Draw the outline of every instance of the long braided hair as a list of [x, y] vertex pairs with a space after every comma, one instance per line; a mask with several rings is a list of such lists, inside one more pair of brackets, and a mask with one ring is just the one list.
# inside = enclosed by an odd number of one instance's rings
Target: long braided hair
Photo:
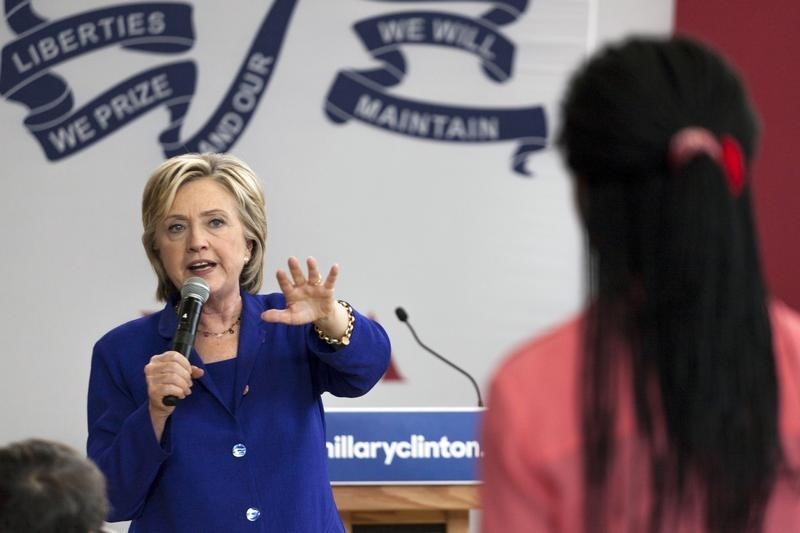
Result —
[[[669, 531], [666, 521], [685, 512], [689, 501], [700, 501], [706, 531], [730, 533], [758, 532], [781, 458], [777, 421], [776, 373], [764, 287], [758, 256], [747, 171], [757, 139], [757, 123], [742, 84], [733, 69], [710, 49], [685, 38], [654, 39], [636, 38], [606, 49], [586, 63], [573, 77], [563, 107], [563, 123], [559, 143], [575, 180], [588, 242], [588, 286], [590, 302], [584, 335], [582, 408], [586, 530], [603, 532], [605, 490], [614, 460], [614, 423], [618, 398], [616, 377], [621, 366], [629, 369], [630, 381], [620, 385], [632, 389], [638, 434], [647, 445], [652, 500], [648, 531]], [[690, 149], [676, 162], [674, 140], [688, 129], [699, 131], [712, 143]], [[720, 140], [725, 138], [733, 149], [730, 153]]]

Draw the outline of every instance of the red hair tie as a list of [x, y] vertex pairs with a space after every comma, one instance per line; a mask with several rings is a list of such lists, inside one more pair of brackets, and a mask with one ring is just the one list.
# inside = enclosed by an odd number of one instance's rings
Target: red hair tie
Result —
[[736, 138], [730, 135], [724, 135], [721, 137], [722, 159], [722, 165], [728, 179], [728, 184], [731, 192], [734, 196], [738, 196], [742, 191], [744, 187], [745, 175], [745, 166], [743, 152], [740, 144]]
[[728, 134], [722, 135], [719, 141], [708, 129], [700, 127], [686, 127], [676, 132], [672, 137], [669, 144], [668, 159], [670, 166], [674, 171], [682, 167], [689, 161], [698, 155], [705, 154], [717, 163], [723, 170], [727, 178], [729, 190], [734, 197], [738, 196], [743, 189], [745, 176], [745, 163], [741, 146], [736, 138]]

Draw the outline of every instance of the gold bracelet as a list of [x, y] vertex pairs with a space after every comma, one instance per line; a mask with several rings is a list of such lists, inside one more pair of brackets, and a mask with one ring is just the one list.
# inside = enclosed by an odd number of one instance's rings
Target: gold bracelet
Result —
[[348, 323], [345, 331], [342, 337], [338, 339], [334, 339], [325, 334], [318, 326], [314, 325], [314, 329], [321, 340], [322, 340], [331, 345], [341, 345], [345, 346], [349, 345], [354, 326], [355, 319], [352, 307], [345, 300], [337, 300], [338, 303], [343, 306], [348, 313]]

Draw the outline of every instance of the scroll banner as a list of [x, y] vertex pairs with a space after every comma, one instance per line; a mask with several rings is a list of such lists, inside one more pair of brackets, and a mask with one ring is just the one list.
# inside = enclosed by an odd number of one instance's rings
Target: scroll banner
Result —
[[327, 408], [325, 413], [326, 423], [326, 442], [330, 479], [334, 485], [383, 484], [474, 484], [479, 482], [478, 466], [482, 452], [478, 438], [480, 419], [484, 408], [410, 409], [375, 408], [371, 409]]
[[265, 92], [278, 59], [297, 0], [276, 0], [258, 31], [234, 79], [222, 100], [212, 115], [201, 128], [189, 140], [180, 142], [177, 128], [163, 133], [160, 139], [166, 158], [189, 152], [222, 152], [230, 150], [242, 134], [252, 118], [261, 98]]
[[95, 143], [156, 107], [165, 105], [170, 113], [170, 125], [159, 137], [166, 157], [181, 153], [204, 151], [226, 151], [233, 146], [248, 125], [269, 81], [297, 0], [279, 0], [274, 3], [256, 35], [237, 74], [219, 105], [203, 127], [188, 140], [180, 141], [180, 128], [194, 93], [198, 69], [192, 60], [160, 66], [134, 75], [110, 88], [77, 110], [73, 110], [74, 104], [72, 92], [68, 84], [49, 70], [64, 62], [110, 46], [160, 54], [184, 52], [193, 46], [195, 37], [191, 19], [191, 5], [178, 3], [145, 3], [129, 4], [86, 12], [54, 22], [48, 22], [35, 14], [29, 0], [7, 0], [6, 5], [6, 20], [19, 37], [3, 48], [0, 72], [0, 95], [27, 106], [30, 111], [24, 123], [51, 161], [62, 159]]
[[[186, 111], [178, 103], [194, 92], [195, 77], [194, 66], [181, 63], [172, 68], [163, 67], [135, 75], [111, 88], [78, 110], [73, 111], [73, 94], [67, 82], [49, 70], [62, 63], [109, 46], [119, 46], [130, 49], [155, 53], [175, 53], [187, 50], [194, 44], [190, 5], [153, 3], [122, 5], [84, 13], [53, 22], [47, 22], [34, 14], [28, 2], [7, 3], [6, 14], [9, 23], [21, 36], [3, 48], [0, 76], [0, 94], [29, 108], [30, 112], [24, 124], [39, 142], [49, 160], [54, 161], [68, 156], [94, 143], [160, 104], [174, 105], [173, 114]], [[179, 121], [182, 116], [173, 116], [173, 120]]]
[[338, 74], [327, 96], [325, 107], [328, 118], [335, 123], [343, 123], [352, 119], [402, 135], [439, 141], [480, 143], [516, 140], [521, 143], [513, 158], [513, 168], [518, 174], [529, 175], [524, 165], [529, 155], [547, 145], [547, 120], [542, 106], [506, 109], [459, 107], [409, 100], [387, 94], [386, 89], [401, 83], [406, 73], [406, 61], [399, 47], [409, 45], [441, 46], [471, 53], [478, 58], [487, 77], [495, 82], [505, 82], [512, 76], [515, 46], [499, 32], [498, 25], [513, 22], [525, 10], [527, 2], [504, 3], [505, 9], [494, 9], [482, 18], [473, 19], [450, 13], [423, 11], [399, 12], [363, 20], [354, 25], [354, 30], [373, 58], [383, 63], [383, 68], [366, 71], [345, 70]]

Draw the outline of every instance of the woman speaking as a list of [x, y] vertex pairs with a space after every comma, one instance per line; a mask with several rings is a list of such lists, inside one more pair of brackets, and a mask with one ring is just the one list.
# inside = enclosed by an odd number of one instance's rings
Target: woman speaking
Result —
[[[288, 259], [288, 272], [278, 271], [277, 278], [282, 294], [257, 295], [262, 282], [266, 227], [263, 192], [252, 169], [232, 155], [189, 154], [169, 159], [158, 167], [145, 186], [142, 206], [143, 244], [158, 279], [157, 297], [167, 303], [161, 311], [119, 326], [102, 337], [94, 347], [88, 397], [88, 453], [106, 475], [111, 506], [110, 521], [132, 520], [130, 532], [220, 532], [253, 531], [300, 532], [343, 532], [328, 480], [322, 392], [347, 397], [362, 396], [374, 386], [388, 367], [390, 344], [383, 328], [333, 296], [339, 269], [335, 264], [323, 278], [315, 259], [308, 258], [304, 270], [296, 258]], [[187, 358], [171, 349], [178, 321], [176, 313], [184, 280], [202, 277], [211, 292], [200, 313], [194, 348]], [[168, 395], [179, 399], [176, 406], [165, 405]]]

